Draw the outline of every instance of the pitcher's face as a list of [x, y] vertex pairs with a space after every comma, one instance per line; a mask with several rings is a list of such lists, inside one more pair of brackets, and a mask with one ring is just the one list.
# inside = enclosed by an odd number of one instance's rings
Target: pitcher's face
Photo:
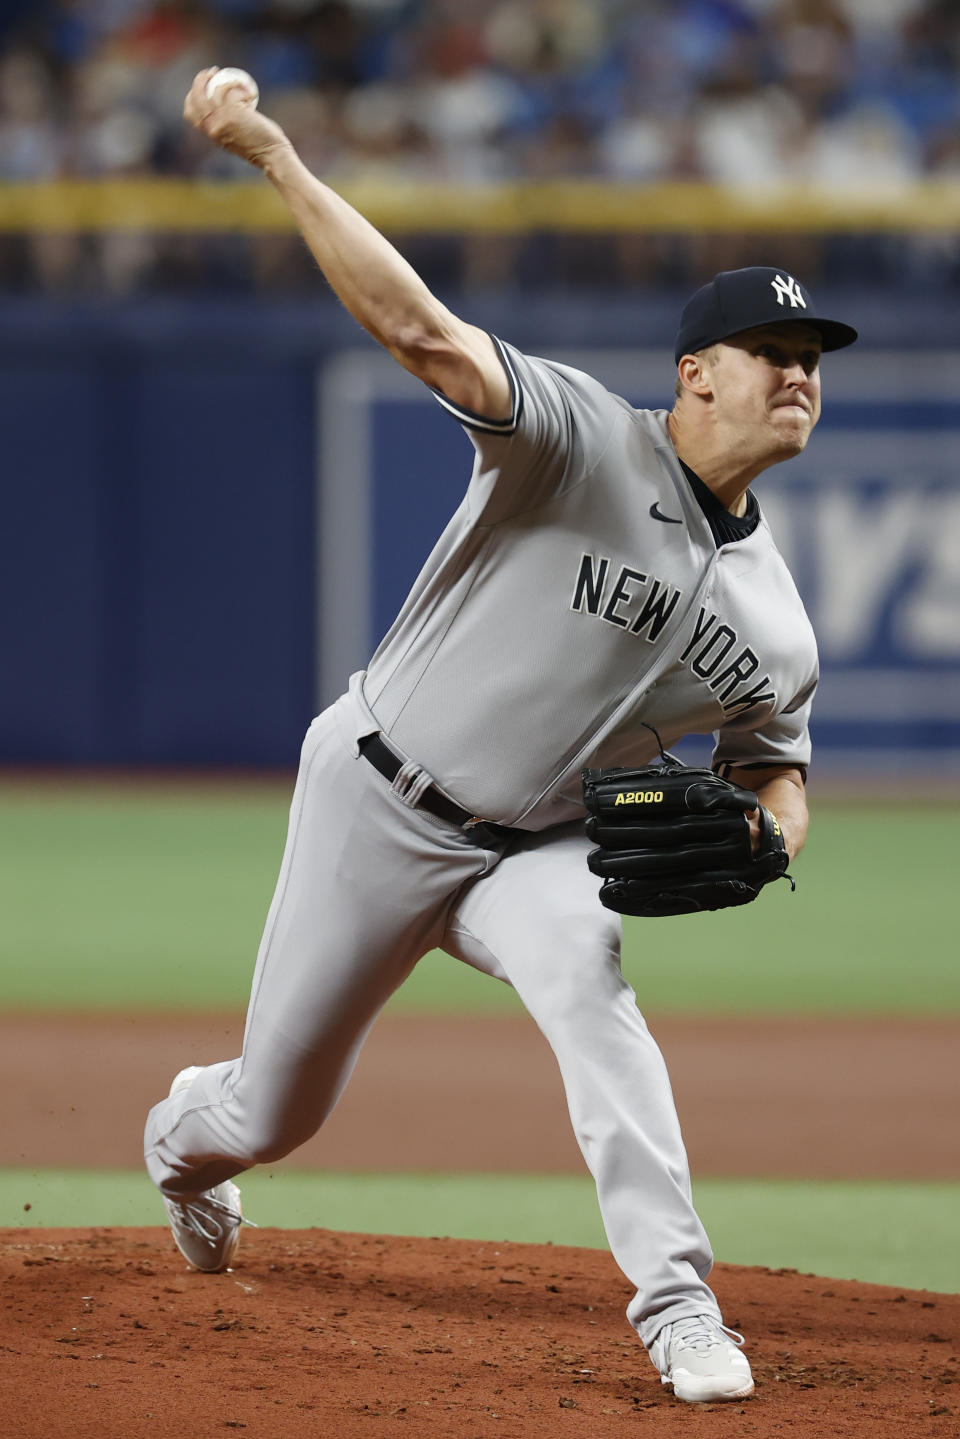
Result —
[[751, 451], [766, 450], [774, 457], [784, 459], [803, 450], [820, 415], [821, 397], [819, 362], [823, 343], [817, 329], [799, 322], [767, 325], [741, 332], [716, 345], [714, 363], [710, 365], [710, 379], [719, 422], [735, 436], [739, 434]]

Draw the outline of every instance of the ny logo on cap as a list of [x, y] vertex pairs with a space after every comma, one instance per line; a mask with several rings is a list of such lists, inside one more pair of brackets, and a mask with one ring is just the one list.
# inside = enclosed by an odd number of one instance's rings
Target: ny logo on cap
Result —
[[803, 298], [797, 281], [792, 277], [783, 278], [779, 274], [770, 282], [776, 293], [778, 304], [783, 307], [785, 299], [789, 299], [791, 308], [801, 307], [806, 309], [806, 302]]

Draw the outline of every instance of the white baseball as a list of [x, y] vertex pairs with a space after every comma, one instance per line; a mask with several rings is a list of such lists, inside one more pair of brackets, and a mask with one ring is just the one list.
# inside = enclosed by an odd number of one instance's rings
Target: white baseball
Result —
[[259, 99], [259, 88], [254, 78], [245, 70], [235, 67], [225, 67], [216, 71], [207, 82], [205, 92], [207, 99], [217, 99], [225, 88], [232, 86], [239, 87], [243, 92], [243, 99], [255, 108]]

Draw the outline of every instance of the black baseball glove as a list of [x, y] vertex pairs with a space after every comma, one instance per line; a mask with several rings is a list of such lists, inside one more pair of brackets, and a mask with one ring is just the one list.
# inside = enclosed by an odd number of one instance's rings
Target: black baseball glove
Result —
[[[604, 880], [599, 897], [606, 907], [624, 914], [649, 917], [692, 913], [745, 904], [755, 900], [764, 884], [784, 876], [789, 862], [777, 818], [761, 806], [755, 793], [725, 780], [709, 770], [690, 768], [666, 753], [663, 765], [583, 770], [582, 774], [587, 836], [599, 846], [588, 854], [589, 869]], [[753, 852], [747, 812], [760, 808], [760, 844]]]

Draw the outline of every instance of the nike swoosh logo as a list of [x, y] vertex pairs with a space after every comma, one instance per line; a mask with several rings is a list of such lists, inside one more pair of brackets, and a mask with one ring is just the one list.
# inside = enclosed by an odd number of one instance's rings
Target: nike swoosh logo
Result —
[[665, 523], [674, 524], [683, 524], [682, 520], [667, 516], [660, 511], [658, 503], [655, 501], [651, 506], [649, 512], [652, 518]]

